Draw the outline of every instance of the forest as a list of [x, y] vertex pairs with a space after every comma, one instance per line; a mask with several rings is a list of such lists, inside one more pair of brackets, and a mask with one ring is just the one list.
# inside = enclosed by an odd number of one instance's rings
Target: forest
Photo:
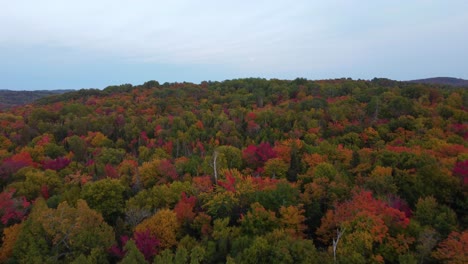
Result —
[[46, 90], [24, 91], [20, 91], [4, 90], [0, 89], [0, 110], [4, 110], [16, 106], [31, 103], [34, 101], [43, 97], [60, 94], [73, 91], [71, 90]]
[[314, 81], [301, 78], [287, 80], [248, 78], [196, 84], [148, 82], [135, 86], [129, 84], [110, 86], [102, 90], [86, 89], [43, 98], [33, 103], [0, 111], [0, 263], [322, 263], [468, 263], [468, 88], [400, 82], [386, 79], [361, 80], [339, 79]]

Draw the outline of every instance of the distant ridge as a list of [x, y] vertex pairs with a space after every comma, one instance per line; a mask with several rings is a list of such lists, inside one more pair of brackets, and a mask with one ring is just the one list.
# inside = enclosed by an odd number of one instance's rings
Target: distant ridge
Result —
[[9, 108], [15, 106], [27, 104], [32, 102], [38, 99], [43, 98], [48, 96], [61, 94], [69, 92], [74, 90], [46, 90], [24, 91], [17, 91], [2, 89], [0, 89], [0, 110]]
[[461, 78], [443, 77], [433, 77], [435, 78], [430, 78], [414, 80], [409, 81], [407, 82], [418, 83], [430, 84], [443, 85], [447, 85], [461, 87], [468, 87], [468, 80], [460, 79]]

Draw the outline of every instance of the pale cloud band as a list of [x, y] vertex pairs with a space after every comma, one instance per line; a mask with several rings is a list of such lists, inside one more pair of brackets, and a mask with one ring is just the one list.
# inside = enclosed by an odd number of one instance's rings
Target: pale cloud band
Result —
[[[404, 79], [408, 73], [408, 69], [398, 70], [397, 67], [427, 67], [414, 71], [413, 75], [424, 73], [435, 74], [444, 67], [428, 66], [426, 57], [431, 57], [443, 65], [452, 61], [454, 67], [465, 66], [468, 58], [466, 47], [468, 40], [468, 1], [285, 1], [151, 1], [147, 0], [125, 1], [55, 1], [51, 0], [35, 1], [16, 0], [12, 1], [1, 1], [0, 18], [0, 53], [15, 50], [38, 48], [52, 51], [49, 59], [41, 58], [52, 63], [64, 55], [66, 60], [81, 62], [98, 58], [110, 58], [127, 63], [189, 65], [220, 65], [255, 75], [266, 76], [296, 74], [311, 78], [342, 77], [346, 76], [364, 78], [379, 74]], [[444, 65], [455, 74], [462, 72], [448, 66]], [[64, 50], [73, 51], [66, 54], [59, 52]], [[421, 66], [416, 61], [424, 61]]]

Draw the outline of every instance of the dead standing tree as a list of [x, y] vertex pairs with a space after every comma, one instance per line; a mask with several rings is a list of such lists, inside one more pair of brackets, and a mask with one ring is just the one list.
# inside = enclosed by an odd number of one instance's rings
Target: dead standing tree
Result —
[[334, 237], [333, 240], [333, 249], [334, 263], [337, 263], [336, 256], [337, 247], [340, 240], [340, 239], [345, 231], [345, 229], [339, 230], [341, 229], [337, 229], [337, 235], [336, 240]]

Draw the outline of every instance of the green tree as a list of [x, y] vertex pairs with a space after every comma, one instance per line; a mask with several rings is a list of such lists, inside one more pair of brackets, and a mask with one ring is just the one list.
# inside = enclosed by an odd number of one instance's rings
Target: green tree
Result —
[[82, 254], [87, 256], [101, 252], [101, 257], [111, 245], [115, 243], [113, 229], [105, 223], [101, 215], [97, 212], [89, 208], [84, 200], [78, 200], [76, 208], [70, 206], [65, 202], [61, 203], [56, 209], [48, 208], [44, 201], [39, 199], [36, 203], [30, 216], [26, 221], [16, 243], [13, 255], [14, 259], [21, 263], [56, 263], [60, 261], [69, 262], [77, 258]]
[[448, 207], [444, 205], [439, 204], [434, 197], [430, 196], [419, 199], [416, 205], [416, 209], [414, 213], [414, 219], [418, 221], [422, 226], [427, 226], [435, 228], [444, 238], [452, 231], [456, 230], [457, 226], [457, 217], [454, 211]]
[[103, 147], [105, 148], [102, 148], [99, 154], [96, 158], [97, 161], [102, 164], [108, 164], [117, 165], [121, 163], [125, 155], [125, 150], [121, 149], [109, 148]]
[[275, 230], [263, 236], [256, 236], [251, 244], [242, 251], [235, 257], [236, 263], [313, 263], [320, 263], [316, 249], [311, 240], [298, 239], [298, 238], [291, 236], [286, 232], [282, 230]]
[[44, 146], [44, 154], [52, 159], [56, 159], [57, 158], [65, 155], [66, 153], [65, 149], [63, 146], [55, 144], [56, 143], [49, 143]]
[[167, 250], [162, 251], [159, 255], [155, 256], [154, 262], [152, 263], [157, 264], [161, 264], [174, 263], [174, 256], [173, 252], [169, 249], [165, 249]]
[[20, 170], [16, 175], [16, 177], [24, 179], [23, 181], [16, 181], [9, 186], [17, 190], [17, 195], [24, 195], [28, 200], [32, 200], [38, 197], [42, 194], [41, 191], [45, 188], [47, 188], [49, 194], [51, 195], [57, 191], [62, 187], [62, 181], [58, 175], [56, 171], [48, 170], [44, 171], [33, 168], [28, 167]]
[[217, 151], [221, 154], [226, 161], [227, 168], [230, 169], [240, 169], [242, 165], [242, 152], [240, 149], [233, 146], [220, 146], [215, 150]]
[[265, 164], [265, 173], [272, 178], [286, 178], [287, 173], [289, 168], [288, 164], [282, 159], [280, 158], [272, 158], [274, 159], [269, 159]]
[[121, 260], [120, 264], [146, 264], [147, 262], [145, 259], [144, 255], [140, 252], [136, 246], [134, 241], [132, 240], [128, 240], [124, 248], [126, 252], [125, 257]]
[[87, 145], [84, 139], [80, 138], [80, 137], [75, 135], [70, 137], [66, 139], [66, 145], [68, 146], [68, 150], [72, 152], [74, 155], [74, 159], [77, 161], [84, 161], [87, 157]]
[[259, 235], [263, 235], [271, 231], [279, 226], [278, 220], [276, 217], [274, 212], [266, 210], [262, 205], [257, 202], [252, 204], [250, 209], [245, 216], [240, 219], [243, 234], [247, 234], [255, 236]]
[[114, 179], [104, 179], [98, 181], [89, 183], [84, 185], [81, 193], [81, 197], [86, 200], [90, 207], [100, 212], [108, 223], [115, 223], [116, 219], [123, 214], [124, 204], [124, 197], [125, 187], [118, 180]]
[[149, 211], [153, 211], [159, 209], [168, 207], [169, 208], [173, 208], [177, 203], [181, 197], [181, 193], [185, 193], [191, 196], [194, 194], [194, 189], [189, 181], [184, 182], [176, 181], [168, 185], [157, 185], [150, 189], [146, 189], [141, 191], [131, 198], [126, 201], [126, 206], [127, 210], [131, 210], [133, 208], [144, 209]]
[[223, 192], [218, 192], [211, 197], [211, 199], [206, 202], [203, 206], [207, 211], [207, 213], [216, 218], [235, 217], [234, 213], [238, 207], [239, 202], [239, 198], [232, 192], [222, 191]]

